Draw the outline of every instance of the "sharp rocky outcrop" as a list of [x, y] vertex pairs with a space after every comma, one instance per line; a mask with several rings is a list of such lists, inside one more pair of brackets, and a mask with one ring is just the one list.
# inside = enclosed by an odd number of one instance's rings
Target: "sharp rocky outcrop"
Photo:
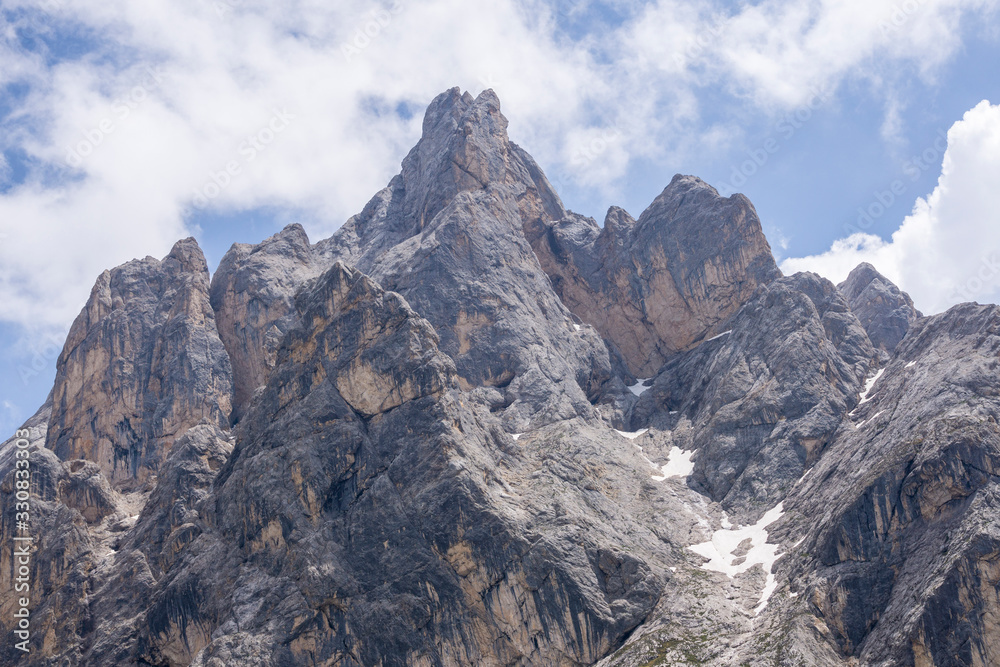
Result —
[[229, 425], [233, 391], [231, 364], [219, 336], [209, 297], [209, 272], [203, 255], [193, 238], [178, 242], [162, 262], [147, 256], [100, 275], [87, 303], [70, 330], [63, 350], [58, 359], [46, 447], [64, 460], [83, 459], [97, 464], [107, 479], [124, 486], [140, 485], [164, 460], [174, 439], [191, 427], [204, 421], [225, 428]]
[[562, 204], [533, 160], [507, 137], [507, 123], [495, 94], [488, 90], [476, 98], [455, 88], [437, 97], [426, 112], [421, 140], [403, 161], [402, 171], [332, 238], [317, 245], [319, 254], [357, 267], [385, 288], [399, 293], [439, 332], [442, 350], [454, 359], [460, 383], [464, 389], [488, 388], [510, 431], [519, 431], [576, 416], [593, 418], [592, 406], [612, 383], [610, 356], [596, 329], [579, 321], [558, 297], [522, 229], [565, 214]]
[[879, 273], [871, 264], [862, 263], [852, 271], [845, 282], [839, 285], [839, 289], [844, 293], [852, 310], [864, 326], [873, 345], [881, 351], [884, 359], [889, 359], [914, 322], [922, 316], [915, 308], [911, 297]]
[[821, 457], [849, 412], [857, 403], [866, 377], [878, 358], [862, 327], [832, 283], [813, 274], [803, 273], [777, 280], [762, 289], [726, 324], [731, 328], [693, 350], [672, 356], [633, 410], [632, 423], [674, 430], [680, 425], [694, 430], [691, 445], [697, 452], [691, 483], [731, 512], [755, 519], [782, 500], [793, 483]]
[[530, 224], [525, 231], [562, 300], [583, 320], [591, 324], [621, 352], [631, 372], [643, 378], [653, 375], [668, 358], [722, 332], [726, 321], [762, 286], [781, 276], [752, 204], [742, 194], [723, 199], [716, 190], [696, 177], [677, 175], [637, 221], [622, 209], [613, 206], [601, 227], [592, 219], [576, 215]]

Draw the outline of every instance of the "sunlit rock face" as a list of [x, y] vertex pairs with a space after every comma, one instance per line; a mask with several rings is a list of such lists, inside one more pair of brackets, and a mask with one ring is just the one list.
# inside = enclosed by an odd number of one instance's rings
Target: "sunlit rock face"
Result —
[[209, 423], [227, 429], [232, 405], [232, 374], [229, 359], [220, 339], [209, 297], [209, 273], [202, 253], [193, 238], [178, 242], [162, 261], [147, 256], [101, 274], [86, 305], [72, 327], [58, 362], [46, 446], [64, 460], [83, 459], [96, 463], [106, 478], [119, 486], [133, 487], [142, 483], [166, 459], [173, 441], [196, 423]]
[[620, 351], [632, 372], [639, 377], [651, 377], [669, 357], [723, 331], [725, 323], [760, 287], [781, 276], [752, 204], [742, 194], [723, 199], [716, 190], [696, 177], [677, 175], [637, 221], [617, 206], [609, 210], [602, 229], [593, 219], [572, 215], [542, 224], [529, 224], [525, 231], [564, 303], [583, 320], [591, 324]]

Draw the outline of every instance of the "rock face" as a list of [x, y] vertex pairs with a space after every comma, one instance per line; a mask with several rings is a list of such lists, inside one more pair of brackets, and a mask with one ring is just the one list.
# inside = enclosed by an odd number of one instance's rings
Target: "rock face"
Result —
[[228, 428], [232, 397], [232, 375], [228, 357], [219, 337], [208, 295], [209, 275], [205, 259], [193, 238], [178, 242], [162, 262], [151, 258], [137, 260], [100, 275], [87, 304], [75, 322], [59, 358], [46, 446], [63, 460], [84, 459], [95, 462], [106, 477], [117, 484], [129, 486], [141, 482], [164, 461], [174, 438], [201, 421]]
[[838, 286], [867, 332], [872, 344], [882, 352], [885, 359], [890, 357], [915, 321], [923, 315], [916, 310], [910, 297], [882, 275], [871, 264], [863, 263], [853, 270], [845, 282]]
[[[604, 226], [565, 210], [533, 159], [509, 140], [495, 94], [472, 97], [454, 89], [433, 100], [421, 138], [389, 185], [332, 237], [313, 244], [295, 224], [257, 245], [233, 245], [212, 280], [194, 240], [180, 241], [164, 260], [137, 260], [103, 274], [68, 337], [50, 400], [14, 438], [0, 445], [0, 492], [15, 495], [26, 444], [30, 466], [30, 654], [0, 645], [2, 664], [224, 667], [230, 665], [651, 667], [655, 665], [963, 666], [1000, 664], [1000, 393], [1000, 307], [968, 304], [922, 319], [906, 295], [864, 264], [839, 288], [814, 274], [779, 275], [751, 204], [739, 194], [725, 199], [697, 178], [677, 176], [638, 221], [612, 207]], [[0, 551], [0, 633], [13, 636], [19, 567], [10, 548]], [[0, 515], [0, 542], [25, 533], [12, 511]]]
[[594, 325], [604, 338], [615, 343], [633, 373], [644, 378], [653, 375], [670, 356], [722, 331], [725, 323], [757, 290], [780, 275], [753, 205], [742, 194], [723, 199], [716, 190], [696, 177], [677, 175], [637, 221], [617, 206], [609, 210], [602, 229], [593, 219], [575, 215], [529, 226], [527, 232], [534, 249], [563, 301], [583, 320]]
[[813, 274], [801, 274], [776, 280], [762, 289], [728, 324], [731, 330], [691, 351], [674, 355], [636, 406], [632, 419], [634, 427], [654, 425], [670, 431], [680, 424], [696, 425], [692, 445], [698, 452], [691, 483], [732, 512], [756, 517], [777, 504], [796, 480], [821, 457], [849, 410], [855, 406], [865, 377], [878, 358], [862, 328], [833, 284]]
[[226, 348], [233, 369], [234, 399], [234, 415], [238, 420], [256, 389], [263, 386], [276, 360], [277, 350], [284, 335], [295, 323], [294, 295], [306, 280], [316, 276], [321, 270], [313, 255], [309, 240], [303, 228], [293, 224], [258, 245], [235, 244], [223, 258], [211, 281], [211, 304], [216, 316], [219, 335]]
[[462, 388], [489, 387], [499, 391], [493, 407], [501, 411], [509, 430], [518, 431], [576, 416], [593, 417], [591, 403], [597, 401], [611, 380], [611, 364], [606, 347], [592, 327], [581, 327], [556, 294], [521, 229], [565, 214], [562, 205], [531, 158], [507, 138], [507, 121], [492, 90], [474, 98], [455, 89], [436, 97], [426, 113], [421, 140], [403, 161], [402, 171], [330, 240], [318, 244], [317, 253], [356, 267], [386, 288], [399, 293], [439, 332], [441, 349], [454, 359]]
[[218, 538], [238, 550], [229, 560], [238, 591], [219, 589], [219, 603], [206, 614], [198, 608], [188, 623], [215, 619], [219, 638], [206, 647], [197, 664], [214, 664], [240, 654], [250, 664], [312, 663], [357, 664], [505, 664], [525, 658], [542, 664], [592, 663], [641, 620], [659, 597], [660, 579], [642, 560], [617, 551], [598, 536], [585, 541], [611, 575], [626, 578], [606, 592], [588, 563], [561, 562], [553, 552], [569, 546], [543, 533], [532, 537], [514, 505], [504, 498], [510, 468], [519, 465], [512, 443], [486, 409], [461, 397], [454, 362], [438, 350], [435, 331], [398, 294], [383, 291], [370, 279], [337, 263], [296, 299], [303, 326], [287, 334], [270, 381], [239, 426], [237, 449], [217, 480]]
[[[791, 584], [808, 600], [783, 613], [790, 615], [807, 610], [815, 619], [814, 623], [844, 655], [857, 657], [862, 664], [991, 665], [999, 659], [994, 622], [997, 606], [996, 561], [1000, 536], [997, 514], [1000, 431], [997, 426], [996, 366], [1000, 347], [1000, 308], [969, 304], [917, 323], [871, 390], [870, 399], [854, 410], [829, 452], [794, 493], [791, 502], [802, 514], [803, 549], [788, 562]], [[810, 517], [823, 518], [809, 526]]]

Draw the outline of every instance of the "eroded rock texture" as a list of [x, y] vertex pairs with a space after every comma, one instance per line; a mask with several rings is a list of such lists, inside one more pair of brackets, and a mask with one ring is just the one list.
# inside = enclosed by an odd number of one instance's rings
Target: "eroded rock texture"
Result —
[[[32, 469], [31, 654], [0, 646], [2, 664], [227, 667], [231, 665], [650, 667], [654, 665], [991, 665], [1000, 662], [999, 404], [1000, 308], [969, 304], [923, 319], [905, 294], [864, 264], [839, 288], [814, 274], [779, 275], [751, 203], [739, 194], [726, 199], [695, 177], [677, 176], [638, 221], [614, 207], [603, 226], [565, 210], [533, 159], [508, 139], [498, 100], [490, 90], [475, 98], [454, 89], [431, 102], [420, 141], [387, 187], [331, 238], [312, 243], [296, 224], [254, 246], [234, 244], [212, 280], [194, 240], [180, 241], [166, 258], [134, 261], [103, 274], [67, 339], [51, 400], [25, 425]], [[17, 599], [12, 551], [0, 550], [0, 632], [9, 637]], [[0, 444], [0, 489], [7, 500], [17, 487], [16, 440]], [[0, 543], [10, 544], [18, 531], [12, 511], [0, 515]]]
[[454, 89], [434, 99], [426, 113], [421, 140], [403, 162], [402, 171], [329, 241], [318, 244], [317, 252], [356, 267], [386, 288], [399, 293], [439, 332], [441, 350], [454, 359], [462, 388], [489, 387], [499, 391], [494, 407], [503, 411], [505, 423], [515, 431], [577, 416], [593, 417], [591, 402], [596, 401], [611, 380], [611, 364], [606, 347], [592, 327], [582, 327], [558, 297], [521, 229], [564, 214], [563, 207], [532, 159], [507, 138], [507, 121], [492, 90], [475, 98]]
[[84, 459], [96, 463], [107, 478], [119, 485], [132, 486], [145, 480], [164, 461], [173, 440], [190, 427], [203, 422], [228, 428], [232, 397], [232, 374], [228, 357], [219, 337], [208, 295], [209, 275], [205, 260], [194, 239], [181, 240], [162, 261], [146, 257], [101, 274], [84, 309], [74, 323], [58, 362], [46, 446], [63, 460]]
[[[553, 535], [530, 533], [517, 506], [505, 499], [508, 471], [519, 458], [495, 417], [459, 392], [454, 362], [438, 350], [434, 330], [402, 298], [338, 263], [297, 298], [302, 327], [286, 336], [275, 372], [239, 427], [237, 448], [216, 484], [219, 538], [237, 549], [228, 560], [239, 590], [220, 590], [219, 639], [206, 648], [198, 664], [211, 664], [237, 652], [263, 664], [330, 662], [334, 664], [505, 664], [527, 659], [540, 664], [584, 664], [597, 659], [643, 618], [659, 596], [661, 580], [641, 559], [620, 552], [596, 535], [584, 539], [597, 558], [603, 545], [608, 573], [627, 572], [627, 578], [605, 593], [582, 547], [574, 547]], [[576, 557], [565, 563], [556, 555], [569, 549]]]
[[296, 323], [297, 314], [294, 307], [294, 295], [305, 281], [321, 272], [321, 265], [315, 261], [309, 240], [303, 228], [297, 224], [288, 226], [281, 232], [255, 246], [235, 244], [223, 258], [212, 279], [211, 288], [211, 304], [216, 316], [219, 335], [226, 348], [233, 369], [234, 399], [234, 412], [237, 420], [256, 390], [263, 386], [276, 360], [277, 350], [285, 333]]
[[882, 352], [885, 359], [889, 358], [906, 335], [911, 326], [921, 315], [915, 308], [911, 298], [878, 272], [874, 267], [867, 263], [863, 263], [853, 270], [845, 282], [838, 287], [844, 293], [852, 310], [861, 322], [869, 336], [872, 344]]
[[775, 281], [763, 289], [727, 324], [731, 330], [691, 351], [674, 355], [636, 406], [632, 420], [634, 426], [656, 424], [667, 430], [691, 423], [695, 432], [691, 445], [698, 450], [691, 482], [729, 510], [742, 515], [759, 514], [777, 504], [796, 480], [821, 457], [849, 410], [856, 405], [863, 381], [878, 357], [862, 328], [833, 284], [813, 274], [802, 273]]
[[593, 219], [575, 215], [527, 227], [528, 238], [564, 303], [583, 320], [594, 325], [603, 336], [617, 345], [632, 372], [641, 377], [651, 377], [670, 356], [723, 331], [723, 325], [757, 290], [780, 275], [752, 204], [742, 194], [723, 199], [716, 190], [696, 177], [677, 175], [636, 222], [624, 209], [612, 207], [601, 229]]

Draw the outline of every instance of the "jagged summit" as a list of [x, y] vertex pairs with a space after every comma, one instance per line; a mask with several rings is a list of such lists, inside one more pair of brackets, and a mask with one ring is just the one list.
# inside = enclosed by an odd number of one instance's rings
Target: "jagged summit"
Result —
[[753, 205], [742, 194], [723, 199], [715, 189], [697, 177], [678, 174], [636, 221], [626, 211], [612, 206], [601, 229], [594, 220], [573, 214], [528, 230], [532, 245], [564, 302], [582, 319], [594, 325], [621, 353], [631, 372], [639, 376], [652, 376], [669, 357], [723, 331], [728, 319], [752, 296], [757, 288], [781, 276]]
[[104, 272], [99, 278], [84, 309], [73, 324], [58, 362], [46, 446], [66, 460], [84, 459], [97, 463], [107, 479], [129, 486], [156, 471], [178, 434], [202, 421], [228, 427], [231, 407], [232, 382], [230, 362], [217, 332], [214, 312], [208, 298], [209, 276], [205, 257], [193, 237], [177, 242], [163, 261], [148, 257]]
[[848, 300], [852, 309], [865, 328], [873, 344], [880, 349], [884, 357], [888, 358], [902, 340], [915, 321], [923, 315], [916, 309], [910, 296], [901, 290], [881, 274], [870, 263], [862, 263], [851, 272], [846, 280], [838, 286]]

